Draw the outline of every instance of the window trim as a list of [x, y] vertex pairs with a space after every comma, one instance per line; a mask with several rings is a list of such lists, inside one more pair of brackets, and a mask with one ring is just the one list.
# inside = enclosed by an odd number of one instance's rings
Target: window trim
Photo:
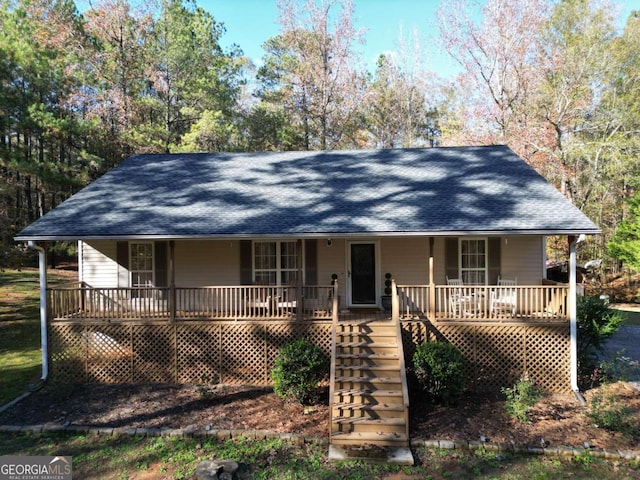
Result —
[[[301, 251], [296, 253], [296, 264], [298, 259], [301, 259], [302, 265], [300, 266], [296, 266], [295, 270], [291, 269], [283, 269], [281, 266], [281, 260], [282, 256], [281, 245], [284, 243], [294, 243], [297, 250], [298, 240], [296, 239], [267, 239], [263, 240], [252, 240], [251, 258], [252, 281], [255, 285], [256, 279], [256, 273], [259, 271], [269, 272], [276, 271], [276, 282], [275, 286], [286, 286], [281, 283], [282, 273], [283, 272], [301, 271], [303, 284], [304, 284], [305, 270], [305, 241], [300, 242], [301, 246]], [[276, 269], [256, 269], [256, 243], [276, 243]]]
[[[489, 246], [488, 237], [473, 236], [471, 237], [460, 237], [458, 240], [458, 266], [459, 278], [463, 279], [463, 271], [484, 271], [484, 285], [488, 285], [489, 269]], [[484, 245], [484, 268], [463, 268], [463, 249], [462, 244], [466, 241], [483, 241]]]
[[[151, 241], [129, 241], [129, 284], [131, 288], [137, 288], [154, 287], [156, 284], [156, 263], [155, 242]], [[134, 263], [133, 258], [133, 245], [151, 245], [151, 285], [136, 285], [134, 282], [134, 272], [149, 272], [149, 270], [134, 270], [133, 267]]]

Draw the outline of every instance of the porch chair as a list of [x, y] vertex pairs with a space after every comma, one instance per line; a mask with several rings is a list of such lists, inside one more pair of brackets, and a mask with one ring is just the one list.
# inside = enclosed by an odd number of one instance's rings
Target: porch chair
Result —
[[[490, 307], [490, 312], [494, 314], [510, 312], [514, 317], [516, 313], [517, 297], [517, 290], [514, 288], [498, 288], [500, 289], [491, 290]], [[517, 285], [517, 277], [514, 279], [505, 279], [498, 276], [497, 287], [513, 287]]]
[[464, 295], [464, 283], [462, 279], [458, 278], [452, 278], [446, 277], [448, 287], [449, 286], [458, 287], [450, 289], [449, 295], [449, 299], [451, 311], [453, 315], [457, 315], [465, 311], [465, 306], [467, 306], [469, 302], [469, 298]]
[[245, 304], [249, 309], [249, 314], [252, 316], [258, 316], [262, 314], [269, 316], [273, 308], [272, 291], [269, 285], [261, 282], [254, 282], [253, 286], [258, 288], [249, 288], [246, 293], [245, 300]]

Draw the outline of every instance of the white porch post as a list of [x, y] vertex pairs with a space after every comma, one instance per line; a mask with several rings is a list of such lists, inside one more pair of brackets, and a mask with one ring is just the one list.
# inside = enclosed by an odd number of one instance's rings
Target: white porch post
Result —
[[47, 295], [46, 291], [47, 287], [47, 274], [46, 270], [47, 266], [46, 259], [46, 250], [42, 247], [38, 246], [34, 241], [29, 241], [28, 244], [29, 248], [37, 250], [39, 255], [39, 274], [40, 296], [40, 316], [41, 338], [42, 373], [41, 377], [41, 381], [45, 381], [48, 376], [48, 343], [47, 320]]
[[574, 236], [569, 236], [570, 255], [569, 262], [569, 309], [570, 331], [570, 354], [571, 376], [571, 389], [577, 393], [579, 392], [578, 383], [578, 370], [577, 347], [577, 284], [576, 276], [577, 258], [577, 244], [585, 238], [582, 234], [578, 239]]

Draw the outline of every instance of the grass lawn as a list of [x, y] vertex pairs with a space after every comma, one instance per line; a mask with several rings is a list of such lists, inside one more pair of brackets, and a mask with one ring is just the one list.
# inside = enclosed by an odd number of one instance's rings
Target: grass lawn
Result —
[[[37, 382], [40, 377], [41, 367], [39, 304], [39, 278], [37, 269], [29, 268], [20, 271], [14, 270], [6, 270], [0, 273], [0, 405], [5, 404], [25, 391], [29, 383]], [[53, 285], [69, 281], [68, 272], [58, 273], [54, 270], [48, 273], [48, 282]]]
[[353, 461], [330, 463], [327, 458], [327, 446], [314, 445], [297, 446], [278, 440], [246, 440], [242, 438], [220, 442], [213, 439], [193, 439], [174, 437], [149, 438], [126, 436], [103, 436], [56, 434], [36, 435], [0, 433], [0, 455], [72, 455], [74, 478], [101, 478], [105, 479], [162, 478], [179, 479], [190, 478], [199, 462], [208, 459], [235, 460], [252, 473], [247, 478], [258, 479], [298, 479], [302, 480], [321, 479], [392, 479], [551, 479], [562, 478], [585, 479], [625, 479], [638, 478], [640, 467], [637, 461], [622, 462], [601, 460], [586, 454], [569, 458], [561, 457], [523, 456], [504, 453], [477, 451], [417, 449], [413, 452], [418, 464], [411, 467]]
[[[478, 451], [414, 449], [415, 467], [404, 467], [355, 461], [330, 463], [327, 458], [327, 447], [316, 445], [297, 446], [278, 440], [249, 440], [237, 439], [221, 442], [209, 438], [195, 439], [172, 437], [150, 438], [126, 436], [97, 436], [93, 435], [0, 433], [0, 455], [69, 455], [73, 457], [74, 478], [134, 479], [190, 478], [200, 461], [213, 458], [236, 460], [250, 469], [252, 479], [377, 479], [400, 480], [427, 479], [548, 479], [563, 478], [586, 479], [623, 479], [640, 478], [640, 461], [601, 460], [587, 454], [571, 457], [520, 456], [504, 453]], [[38, 273], [36, 269], [0, 272], [0, 406], [24, 392], [27, 384], [38, 380], [40, 373], [40, 341]], [[69, 281], [69, 276], [53, 272], [48, 275], [51, 284]], [[632, 321], [640, 323], [640, 313], [632, 312]]]

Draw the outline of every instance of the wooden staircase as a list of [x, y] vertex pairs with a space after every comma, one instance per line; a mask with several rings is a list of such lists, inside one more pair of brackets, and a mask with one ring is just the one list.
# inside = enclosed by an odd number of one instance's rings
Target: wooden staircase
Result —
[[409, 403], [400, 326], [398, 321], [388, 320], [367, 320], [334, 322], [332, 345], [330, 402], [331, 401], [330, 444], [342, 446], [358, 446], [405, 447], [409, 446], [408, 423], [408, 413]]

